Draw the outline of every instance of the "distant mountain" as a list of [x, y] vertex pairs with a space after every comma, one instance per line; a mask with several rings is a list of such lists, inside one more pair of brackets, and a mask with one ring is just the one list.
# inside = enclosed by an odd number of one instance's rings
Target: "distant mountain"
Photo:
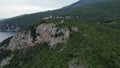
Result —
[[82, 6], [90, 4], [94, 4], [95, 3], [105, 1], [103, 0], [79, 0], [79, 1], [71, 5], [65, 7], [62, 9], [68, 9], [66, 10], [74, 8], [81, 6]]
[[[67, 7], [71, 8], [69, 7], [73, 6], [71, 7], [76, 7], [71, 9], [70, 10], [68, 9], [69, 10], [64, 13], [66, 15], [76, 16], [79, 15], [77, 16], [88, 17], [89, 19], [94, 18], [99, 18], [97, 19], [102, 18], [112, 18], [110, 19], [115, 18], [120, 18], [120, 9], [119, 11], [120, 6], [119, 8], [120, 0], [104, 0], [98, 1], [100, 0], [96, 1], [98, 0], [92, 0], [94, 1], [92, 2], [93, 1], [90, 2], [89, 1], [91, 0], [86, 0], [83, 2], [88, 4], [84, 5], [85, 6], [81, 6], [81, 4], [80, 4], [83, 0], [80, 1], [74, 4]], [[92, 3], [94, 4], [90, 4], [88, 3]], [[77, 5], [78, 7], [75, 6]], [[88, 2], [84, 2], [86, 1]]]
[[119, 19], [120, 17], [120, 12], [119, 8], [120, 0], [81, 0], [73, 4], [62, 8], [57, 10], [42, 12], [31, 14], [20, 16], [8, 19], [0, 23], [12, 24], [16, 24], [16, 23], [21, 27], [25, 27], [23, 26], [29, 25], [33, 23], [37, 22], [43, 19], [44, 18], [52, 15], [53, 16], [79, 16], [81, 20], [85, 21], [88, 20], [94, 20], [92, 19], [97, 20], [102, 20], [107, 18], [108, 19]]

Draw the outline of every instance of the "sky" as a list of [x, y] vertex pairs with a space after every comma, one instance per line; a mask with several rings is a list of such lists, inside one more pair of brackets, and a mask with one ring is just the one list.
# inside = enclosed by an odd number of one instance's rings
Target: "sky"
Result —
[[0, 0], [0, 18], [8, 18], [20, 15], [33, 13], [38, 12], [46, 11], [51, 10], [58, 9], [71, 4], [79, 0]]

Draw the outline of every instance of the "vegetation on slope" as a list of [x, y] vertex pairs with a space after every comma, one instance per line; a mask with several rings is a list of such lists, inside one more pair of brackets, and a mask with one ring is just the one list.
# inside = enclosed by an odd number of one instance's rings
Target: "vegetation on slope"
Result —
[[120, 43], [120, 29], [118, 28], [113, 28], [113, 26], [111, 25], [119, 25], [120, 27], [120, 21], [116, 21], [116, 23], [110, 25], [107, 24], [109, 23], [89, 23], [81, 22], [80, 20], [76, 20], [73, 19], [69, 20], [65, 20], [65, 22], [61, 24], [60, 23], [61, 20], [49, 20], [48, 23], [55, 23], [59, 25], [57, 26], [63, 27], [65, 26], [69, 28], [72, 27], [78, 27], [79, 29], [79, 31], [75, 33], [72, 33], [68, 42], [66, 43], [68, 44], [60, 44], [55, 47], [56, 48], [50, 49], [46, 43], [42, 44], [43, 45], [38, 45], [32, 48], [29, 48], [25, 50], [17, 51], [15, 53], [15, 57], [14, 55], [13, 59], [9, 65], [5, 66], [5, 68], [64, 68], [73, 67], [78, 68], [76, 67], [89, 68], [118, 68], [120, 67], [119, 63], [120, 64]]
[[66, 15], [75, 16], [80, 16], [81, 18], [80, 19], [84, 21], [88, 20], [93, 21], [97, 21], [95, 20], [99, 21], [98, 20], [100, 21], [108, 19], [108, 20], [119, 19], [120, 19], [120, 15], [119, 17], [120, 13], [118, 12], [120, 12], [119, 8], [120, 8], [118, 5], [120, 4], [120, 1], [118, 0], [111, 0], [107, 1], [98, 3], [92, 4], [87, 5], [78, 7], [67, 11], [68, 12], [63, 13]]

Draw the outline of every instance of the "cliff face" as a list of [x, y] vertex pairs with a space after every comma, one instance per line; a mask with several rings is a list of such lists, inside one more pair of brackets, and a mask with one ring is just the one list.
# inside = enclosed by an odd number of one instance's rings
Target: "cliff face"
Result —
[[[13, 36], [14, 37], [10, 40], [9, 47], [8, 45], [7, 49], [12, 51], [17, 50], [23, 49], [29, 47], [35, 46], [37, 44], [48, 43], [49, 46], [52, 47], [57, 44], [60, 43], [66, 43], [69, 38], [70, 34], [70, 30], [67, 29], [69, 28], [60, 28], [58, 27], [54, 24], [42, 24], [36, 28], [36, 34], [35, 32], [36, 36], [35, 34], [36, 37], [34, 37], [32, 36], [30, 31], [25, 32], [27, 31], [17, 33], [17, 34]], [[33, 39], [34, 38], [36, 39]]]
[[49, 44], [51, 48], [53, 45], [55, 45], [59, 43], [67, 43], [65, 42], [69, 39], [70, 31], [66, 28], [60, 28], [55, 26], [57, 25], [51, 24], [45, 25], [47, 24], [43, 24], [39, 26], [38, 26], [36, 31], [37, 35], [37, 39], [36, 43], [39, 43], [44, 42], [48, 43], [48, 46]]
[[35, 46], [38, 44], [40, 45], [44, 43], [47, 43], [50, 48], [54, 47], [55, 45], [63, 43], [66, 44], [67, 42], [68, 39], [69, 41], [70, 33], [74, 32], [72, 31], [77, 32], [78, 30], [78, 28], [74, 27], [69, 30], [67, 27], [61, 28], [62, 27], [58, 27], [54, 24], [53, 23], [49, 24], [42, 24], [35, 28], [35, 31], [30, 30], [32, 29], [28, 30], [25, 30], [21, 32], [16, 33], [13, 37], [9, 39], [10, 41], [7, 45], [5, 42], [6, 46], [5, 45], [1, 47], [0, 48], [0, 53], [4, 51], [7, 51], [4, 53], [8, 54], [0, 60], [0, 68], [2, 68], [6, 65], [11, 63], [10, 62], [14, 56], [13, 52], [16, 50], [26, 49], [27, 48]]
[[33, 37], [31, 36], [31, 32], [30, 31], [28, 32], [20, 32], [14, 35], [12, 39], [11, 39], [8, 47], [7, 48], [8, 50], [12, 50], [13, 52], [13, 50], [17, 50], [25, 48], [28, 46], [32, 46], [33, 45], [32, 40], [33, 42]]

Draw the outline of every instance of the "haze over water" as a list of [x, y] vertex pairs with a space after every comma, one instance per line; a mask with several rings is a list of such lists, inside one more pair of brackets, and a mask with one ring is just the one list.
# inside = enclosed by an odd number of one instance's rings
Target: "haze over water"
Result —
[[1, 42], [6, 39], [10, 37], [16, 33], [8, 32], [0, 32], [0, 42]]

